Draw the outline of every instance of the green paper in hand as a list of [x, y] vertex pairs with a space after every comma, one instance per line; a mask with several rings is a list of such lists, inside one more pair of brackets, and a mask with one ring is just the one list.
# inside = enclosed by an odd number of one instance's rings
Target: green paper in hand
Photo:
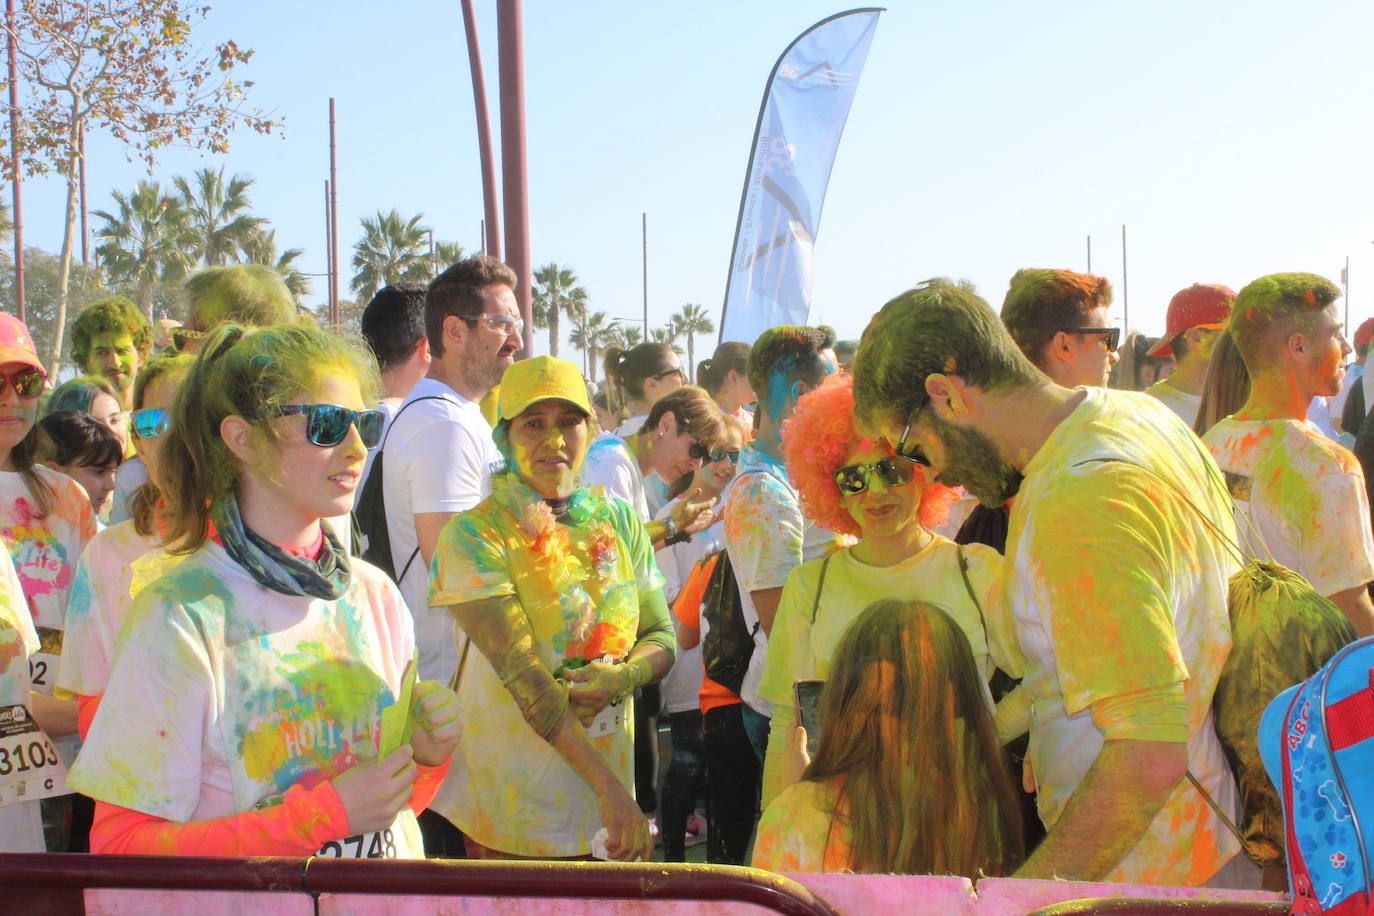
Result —
[[379, 751], [380, 756], [385, 757], [410, 740], [412, 734], [414, 721], [411, 708], [414, 685], [416, 683], [418, 670], [416, 658], [412, 658], [404, 670], [399, 695], [392, 705], [382, 710], [381, 717], [381, 731]]

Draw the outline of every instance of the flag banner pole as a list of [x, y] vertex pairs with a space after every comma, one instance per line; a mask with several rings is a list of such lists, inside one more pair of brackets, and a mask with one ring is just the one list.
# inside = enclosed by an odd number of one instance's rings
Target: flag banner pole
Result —
[[812, 255], [826, 190], [840, 140], [882, 8], [862, 8], [839, 13], [818, 22], [799, 35], [778, 58], [767, 80], [748, 162], [733, 244], [718, 340], [752, 343], [764, 329], [784, 324], [806, 324], [810, 313]]

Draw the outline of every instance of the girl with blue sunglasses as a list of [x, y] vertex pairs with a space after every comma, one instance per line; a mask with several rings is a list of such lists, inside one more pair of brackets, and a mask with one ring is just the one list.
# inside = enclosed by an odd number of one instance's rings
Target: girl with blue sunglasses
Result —
[[186, 558], [143, 589], [131, 606], [104, 698], [69, 782], [97, 800], [92, 852], [423, 858], [416, 813], [428, 805], [444, 775], [458, 736], [456, 696], [438, 683], [413, 683], [414, 637], [409, 613], [395, 585], [367, 562], [351, 558], [323, 521], [350, 511], [365, 458], [376, 370], [360, 346], [307, 324], [248, 330], [227, 326], [210, 333], [174, 403], [158, 461], [167, 549]]

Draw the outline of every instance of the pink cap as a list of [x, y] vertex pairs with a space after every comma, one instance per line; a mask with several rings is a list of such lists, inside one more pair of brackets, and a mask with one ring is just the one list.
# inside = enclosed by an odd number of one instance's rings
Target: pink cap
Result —
[[39, 359], [29, 331], [25, 324], [11, 314], [0, 312], [0, 364], [17, 362], [32, 366], [42, 370], [43, 366]]

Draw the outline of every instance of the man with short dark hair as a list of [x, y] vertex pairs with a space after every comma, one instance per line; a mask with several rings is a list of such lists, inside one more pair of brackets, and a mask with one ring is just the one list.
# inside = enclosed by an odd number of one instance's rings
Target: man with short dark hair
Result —
[[[422, 283], [404, 282], [382, 287], [365, 307], [361, 320], [361, 333], [377, 360], [381, 381], [382, 394], [378, 406], [385, 414], [384, 438], [397, 409], [417, 383], [426, 376], [432, 362], [425, 327], [425, 299], [427, 287]], [[376, 451], [370, 450], [366, 461], [362, 480], [364, 485], [370, 472]]]
[[1057, 383], [1066, 387], [1086, 385], [1106, 386], [1112, 367], [1120, 358], [1118, 351], [1120, 328], [1112, 326], [1109, 313], [1112, 296], [1111, 286], [1105, 278], [1066, 270], [1027, 268], [1017, 271], [1011, 279], [1001, 312], [1002, 319], [1016, 344], [1035, 366]]
[[1175, 357], [1176, 366], [1172, 373], [1146, 389], [1146, 393], [1159, 399], [1190, 426], [1196, 422], [1210, 359], [1218, 334], [1226, 327], [1236, 294], [1225, 285], [1196, 283], [1174, 295], [1168, 307], [1165, 336], [1146, 354], [1151, 357]]
[[1363, 472], [1353, 453], [1308, 424], [1308, 409], [1313, 399], [1338, 393], [1351, 347], [1344, 338], [1336, 303], [1341, 291], [1329, 280], [1312, 274], [1286, 273], [1260, 277], [1239, 292], [1231, 317], [1230, 331], [1251, 375], [1249, 398], [1241, 409], [1209, 430], [1203, 438], [1224, 473], [1238, 513], [1249, 522], [1241, 526], [1256, 556], [1271, 557], [1305, 577], [1318, 591], [1340, 607], [1360, 636], [1374, 635], [1374, 610], [1366, 586], [1374, 577], [1374, 542]]
[[986, 505], [1001, 505], [1013, 495], [1002, 592], [1027, 664], [1022, 685], [1034, 706], [1027, 781], [1033, 781], [1047, 837], [1017, 874], [1024, 877], [1193, 885], [1214, 881], [1240, 846], [1185, 776], [1190, 770], [1224, 810], [1235, 810], [1236, 788], [1212, 722], [1211, 696], [1231, 646], [1227, 601], [1228, 578], [1239, 566], [1213, 528], [1233, 538], [1234, 524], [1213, 461], [1189, 429], [1159, 402], [1140, 393], [1058, 385], [1030, 364], [996, 315], [969, 285], [934, 279], [888, 302], [865, 330], [855, 362], [855, 405], [860, 428], [885, 438], [904, 458], [931, 466], [936, 482], [966, 487]]
[[428, 607], [429, 566], [441, 530], [451, 517], [479, 503], [488, 485], [492, 466], [501, 460], [478, 403], [495, 386], [521, 346], [523, 326], [514, 294], [516, 275], [496, 258], [478, 255], [452, 265], [428, 285], [424, 305], [425, 327], [432, 360], [426, 376], [415, 384], [398, 409], [387, 435], [383, 476], [388, 532], [397, 582], [414, 618], [421, 679], [449, 683], [457, 664], [454, 623], [446, 609]]

